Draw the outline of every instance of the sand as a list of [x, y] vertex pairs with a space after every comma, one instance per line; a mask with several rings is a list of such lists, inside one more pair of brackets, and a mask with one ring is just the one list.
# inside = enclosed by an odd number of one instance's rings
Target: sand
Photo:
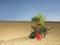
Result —
[[0, 45], [60, 45], [60, 22], [46, 22], [45, 27], [49, 28], [52, 27], [54, 28], [50, 30], [45, 37], [46, 38], [42, 38], [39, 40], [35, 39], [37, 38], [33, 39], [29, 39], [28, 37], [31, 32], [32, 29], [31, 28], [32, 23], [30, 22], [0, 22]]

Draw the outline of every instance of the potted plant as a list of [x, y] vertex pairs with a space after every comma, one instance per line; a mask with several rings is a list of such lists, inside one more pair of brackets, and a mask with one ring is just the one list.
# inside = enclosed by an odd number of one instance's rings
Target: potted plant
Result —
[[[31, 26], [33, 28], [34, 31], [33, 32], [31, 32], [31, 34], [29, 35], [29, 38], [35, 38], [35, 36], [38, 36], [40, 33], [42, 38], [44, 38], [46, 34], [46, 33], [49, 29], [45, 28], [44, 26], [45, 26], [46, 16], [44, 16], [42, 13], [38, 13], [37, 16], [32, 17], [31, 20], [35, 24], [34, 26]], [[50, 28], [50, 29], [52, 29]], [[37, 33], [37, 34], [36, 34]]]

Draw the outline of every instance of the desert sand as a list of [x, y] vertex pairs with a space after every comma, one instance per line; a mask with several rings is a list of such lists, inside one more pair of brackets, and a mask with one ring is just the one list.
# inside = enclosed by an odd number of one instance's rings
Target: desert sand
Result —
[[31, 32], [32, 29], [31, 26], [32, 25], [34, 24], [28, 21], [16, 21], [18, 22], [12, 21], [0, 21], [0, 45], [60, 45], [60, 22], [46, 22], [45, 27], [49, 28], [52, 27], [53, 27], [47, 34], [45, 37], [46, 38], [41, 38], [40, 40], [36, 40], [36, 38], [34, 39], [29, 39], [28, 37]]

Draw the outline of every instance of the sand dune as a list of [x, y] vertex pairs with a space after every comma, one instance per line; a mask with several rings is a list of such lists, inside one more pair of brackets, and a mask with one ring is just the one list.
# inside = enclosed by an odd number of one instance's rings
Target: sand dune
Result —
[[30, 22], [0, 22], [0, 45], [60, 45], [60, 22], [46, 22], [45, 27], [49, 28], [52, 27], [54, 28], [50, 30], [52, 31], [50, 31], [48, 32], [45, 38], [41, 38], [41, 40], [31, 39], [28, 38], [29, 33], [30, 35], [31, 29], [31, 25], [34, 25]]

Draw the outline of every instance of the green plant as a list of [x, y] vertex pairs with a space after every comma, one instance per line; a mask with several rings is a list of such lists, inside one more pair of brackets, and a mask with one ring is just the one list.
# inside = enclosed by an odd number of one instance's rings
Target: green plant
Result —
[[[36, 25], [32, 27], [35, 33], [36, 32], [40, 32], [42, 37], [46, 37], [45, 36], [45, 35], [47, 31], [48, 30], [44, 27], [46, 19], [46, 15], [45, 17], [42, 13], [38, 13], [37, 15], [31, 18], [31, 21]], [[42, 36], [42, 35], [43, 35], [44, 36]]]
[[32, 17], [31, 21], [35, 23], [36, 25], [37, 23], [40, 24], [42, 26], [44, 26], [46, 18], [47, 17], [42, 14], [43, 13], [38, 13], [37, 16]]
[[[34, 21], [35, 26], [32, 26], [32, 30], [33, 29], [35, 33], [33, 34], [37, 33], [35, 32], [40, 32], [42, 38], [44, 38], [47, 32], [53, 28], [50, 28], [48, 29], [44, 27], [46, 19], [46, 15], [45, 17], [42, 13], [38, 13], [37, 16], [32, 17], [31, 20], [33, 23]], [[31, 35], [30, 36], [34, 37], [32, 35], [34, 34]]]
[[40, 19], [39, 22], [41, 25], [42, 26], [46, 25], [45, 24], [46, 18], [47, 17], [42, 14], [43, 13], [38, 13], [38, 18]]

